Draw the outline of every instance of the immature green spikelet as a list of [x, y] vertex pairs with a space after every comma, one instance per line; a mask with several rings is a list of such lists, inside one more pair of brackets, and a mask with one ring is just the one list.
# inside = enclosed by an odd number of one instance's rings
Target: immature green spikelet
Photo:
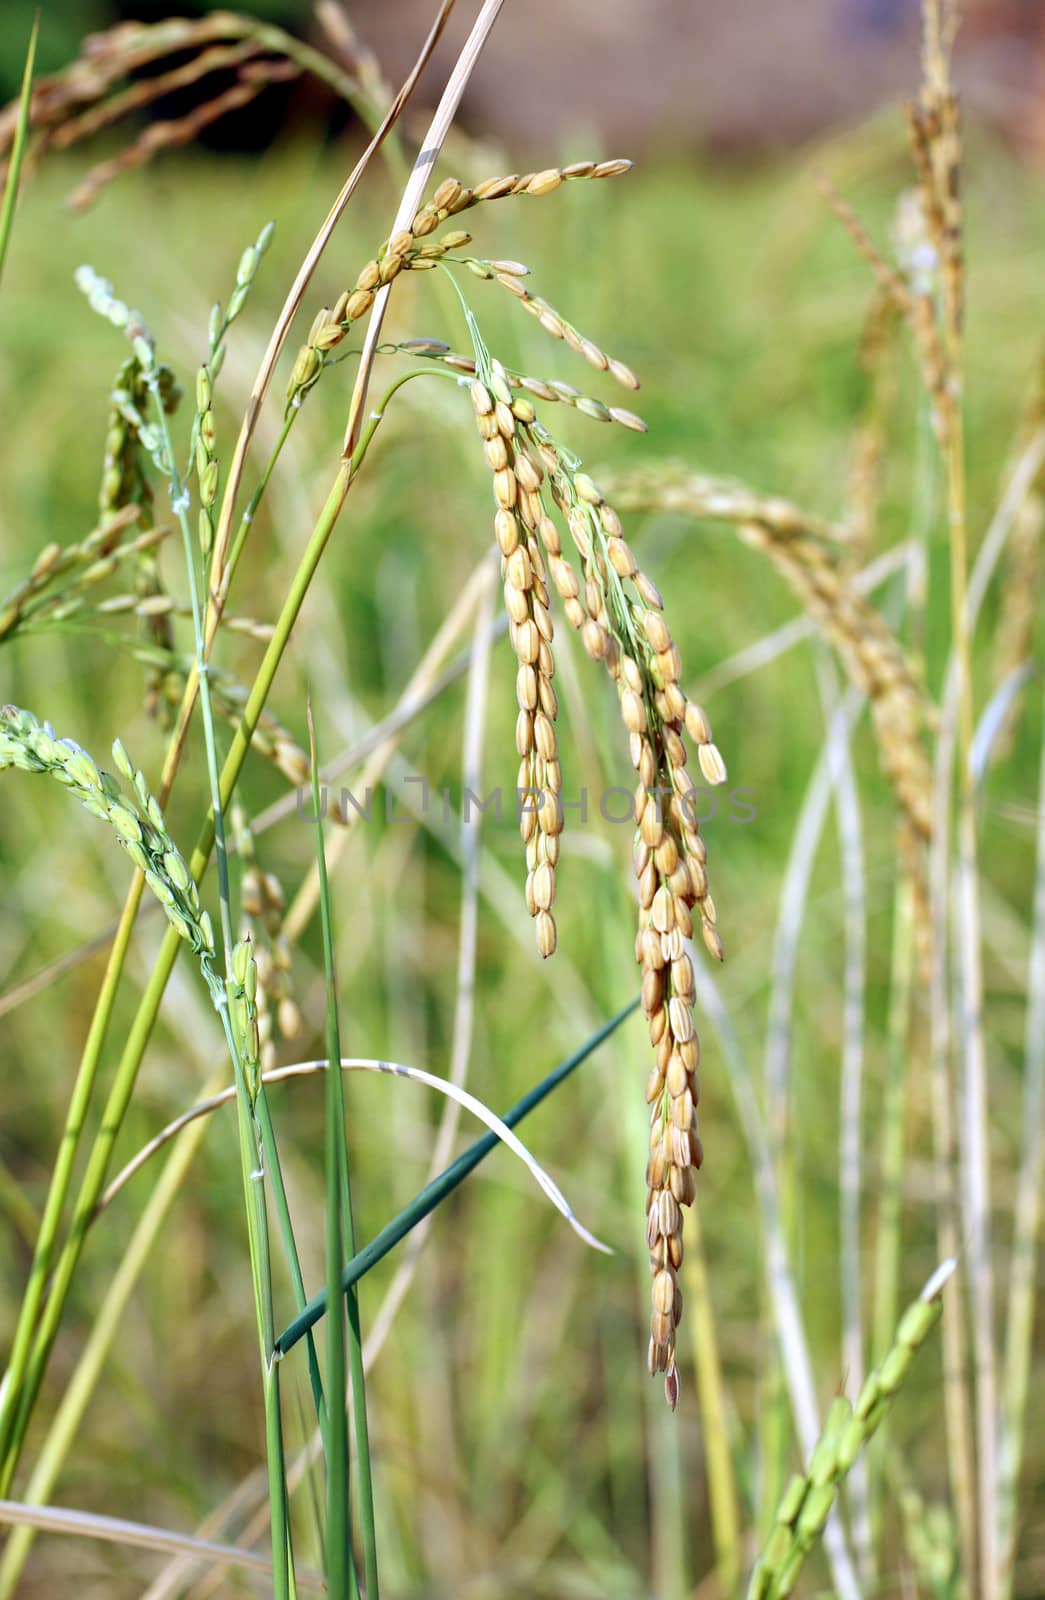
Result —
[[231, 976], [226, 982], [230, 1023], [251, 1102], [255, 1100], [260, 1089], [262, 1068], [258, 1008], [258, 972], [252, 939], [248, 935], [235, 945], [231, 960]]
[[[149, 392], [137, 360], [132, 357], [120, 367], [110, 398], [99, 505], [103, 523], [110, 521], [130, 506], [139, 506], [139, 523], [145, 530], [152, 527], [153, 491], [145, 469], [146, 457], [138, 436], [149, 402]], [[172, 604], [161, 574], [157, 550], [152, 546], [143, 549], [134, 566], [134, 590], [139, 603], [144, 637], [160, 649], [173, 650], [174, 641], [171, 617]], [[163, 715], [166, 705], [162, 671], [150, 670], [146, 680], [146, 711], [151, 718]], [[160, 368], [159, 398], [166, 411], [174, 412], [181, 394], [169, 368]]]
[[199, 368], [197, 375], [197, 407], [195, 461], [199, 498], [198, 533], [201, 552], [205, 560], [209, 559], [213, 546], [215, 527], [213, 509], [217, 495], [220, 468], [216, 455], [216, 426], [212, 406], [213, 388], [210, 368], [205, 364]]
[[197, 888], [185, 862], [169, 834], [164, 817], [141, 772], [134, 769], [119, 739], [112, 745], [115, 763], [132, 790], [128, 795], [110, 773], [100, 770], [88, 753], [70, 739], [58, 739], [49, 723], [40, 723], [28, 712], [7, 704], [0, 709], [0, 770], [11, 768], [52, 777], [70, 791], [90, 813], [108, 823], [162, 905], [171, 924], [199, 958], [209, 979], [215, 946], [209, 914], [201, 909]]
[[921, 1347], [942, 1313], [942, 1292], [956, 1265], [951, 1259], [940, 1266], [899, 1322], [892, 1346], [880, 1364], [870, 1372], [854, 1405], [842, 1394], [833, 1400], [825, 1426], [804, 1474], [796, 1474], [785, 1489], [769, 1539], [752, 1572], [747, 1593], [748, 1600], [785, 1600], [793, 1591], [804, 1562], [825, 1527], [840, 1486], [861, 1451], [879, 1427]]
[[[142, 504], [144, 516], [151, 503], [151, 490], [144, 471], [145, 455], [161, 466], [163, 428], [146, 416], [151, 398], [165, 415], [176, 409], [181, 393], [169, 368], [156, 363], [154, 342], [142, 316], [117, 297], [111, 283], [86, 264], [76, 269], [74, 280], [93, 310], [126, 335], [134, 354], [121, 368], [112, 394], [100, 504], [104, 516], [129, 502]], [[146, 556], [138, 573], [137, 590], [145, 609], [145, 629], [159, 648], [171, 648], [173, 642], [169, 624], [170, 599], [163, 587], [155, 557]], [[147, 683], [146, 704], [152, 716], [165, 705], [162, 679], [153, 674]]]
[[198, 494], [197, 532], [201, 553], [206, 562], [212, 554], [216, 526], [214, 510], [219, 489], [220, 467], [216, 452], [217, 432], [213, 408], [214, 386], [224, 363], [227, 332], [246, 306], [261, 264], [274, 236], [274, 223], [270, 222], [263, 228], [254, 244], [245, 248], [238, 261], [235, 285], [227, 305], [214, 304], [210, 316], [208, 357], [196, 373], [196, 409], [192, 430], [193, 464], [196, 473]]

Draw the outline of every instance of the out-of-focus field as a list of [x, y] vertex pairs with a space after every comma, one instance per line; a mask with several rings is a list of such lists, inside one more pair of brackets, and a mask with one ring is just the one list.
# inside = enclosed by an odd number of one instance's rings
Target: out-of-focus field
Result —
[[[648, 1045], [634, 1020], [524, 1125], [523, 1137], [614, 1256], [587, 1254], [505, 1152], [497, 1152], [437, 1216], [415, 1279], [373, 1371], [369, 1390], [384, 1586], [388, 1596], [639, 1600], [713, 1594], [701, 1415], [692, 1386], [691, 1320], [681, 1326], [682, 1406], [673, 1419], [644, 1373], [648, 1280], [641, 1226]], [[652, 163], [625, 179], [474, 214], [481, 252], [528, 261], [538, 291], [641, 375], [646, 438], [557, 410], [553, 422], [595, 471], [681, 460], [842, 519], [852, 444], [867, 398], [857, 350], [871, 279], [815, 190], [814, 164], [833, 172], [883, 242], [908, 173], [898, 119], [884, 118], [859, 137], [761, 171]], [[73, 269], [88, 260], [142, 311], [187, 389], [204, 350], [210, 301], [228, 295], [240, 251], [272, 216], [278, 232], [218, 388], [219, 455], [224, 459], [281, 296], [342, 175], [343, 154], [299, 147], [255, 160], [179, 157], [121, 181], [82, 219], [60, 208], [81, 167], [47, 163], [24, 195], [0, 301], [0, 591], [14, 585], [47, 540], [71, 541], [93, 525], [109, 384], [124, 350], [72, 287]], [[217, 1117], [143, 1280], [58, 1488], [59, 1502], [191, 1530], [263, 1456], [263, 1420], [232, 1111]], [[398, 395], [307, 603], [272, 706], [303, 743], [308, 687], [328, 757], [388, 711], [460, 587], [490, 543], [491, 499], [466, 397], [433, 380]], [[591, 795], [588, 821], [568, 812], [558, 890], [559, 952], [540, 964], [522, 898], [522, 854], [511, 816], [483, 823], [476, 1028], [468, 1086], [503, 1110], [636, 991], [627, 829], [599, 818], [599, 789], [630, 780], [612, 692], [562, 628], [559, 676], [565, 796]], [[447, 1071], [455, 989], [463, 682], [408, 729], [391, 787], [397, 816], [358, 828], [333, 876], [345, 1049]], [[808, 641], [705, 697], [719, 746], [757, 816], [708, 823], [709, 867], [728, 959], [717, 981], [752, 1074], [761, 1074], [773, 940], [789, 847], [825, 733], [817, 652]], [[991, 516], [1038, 355], [1045, 302], [1041, 181], [973, 128], [968, 147], [968, 457], [973, 541]], [[793, 1030], [795, 1258], [822, 1406], [840, 1383], [837, 1112], [842, 1020], [842, 904], [835, 828], [826, 827], [801, 942]], [[105, 931], [119, 909], [128, 869], [108, 838], [59, 794], [13, 778], [0, 789], [0, 992]], [[758, 1212], [725, 1059], [708, 1023], [703, 1024], [701, 1214], [746, 1526], [759, 1493], [758, 1384], [767, 1339]], [[1, 1018], [3, 1094], [0, 1344], [19, 1304], [33, 1228], [104, 961], [101, 950]], [[1035, 808], [1039, 684], [1031, 683], [1016, 744], [983, 795], [982, 846], [998, 1279], [1008, 1270], [1009, 1173], [1016, 1162], [1032, 829], [997, 803]], [[630, 520], [629, 539], [660, 586], [695, 697], [722, 662], [796, 615], [796, 604], [767, 565], [726, 527], [661, 516]], [[99, 640], [72, 633], [4, 645], [0, 697], [28, 707], [102, 757], [117, 732], [147, 773], [158, 772], [164, 736], [141, 712], [141, 671]], [[324, 378], [295, 431], [236, 582], [232, 610], [271, 621], [332, 473], [351, 386], [352, 362]], [[411, 1084], [355, 1076], [347, 1081], [357, 1225], [367, 1239], [424, 1182], [439, 1106]], [[868, 910], [865, 1235], [871, 1272], [895, 854], [892, 806], [864, 719], [854, 735], [865, 834]], [[197, 1093], [222, 1059], [220, 1035], [195, 972], [180, 962], [117, 1154], [125, 1159]], [[310, 1285], [322, 1281], [322, 1089], [304, 1081], [277, 1091], [280, 1135]], [[25, 1595], [138, 1596], [158, 1557], [44, 1538], [23, 1584]], [[908, 351], [898, 360], [877, 550], [909, 537], [926, 424]], [[491, 348], [520, 369], [619, 399], [491, 285], [467, 287]], [[146, 1171], [123, 1192], [89, 1244], [48, 1383], [67, 1375], [152, 1182]], [[946, 1496], [938, 1345], [922, 1355], [888, 1437], [930, 1503]], [[909, 1084], [903, 1283], [914, 1294], [934, 1265], [927, 1084]], [[376, 179], [327, 254], [306, 306], [330, 303], [388, 231], [389, 194]], [[503, 641], [493, 660], [483, 786], [515, 786], [513, 666]], [[1045, 1453], [1030, 1426], [1017, 1594], [1045, 1588]], [[392, 304], [397, 336], [432, 334], [466, 348], [462, 325], [449, 329], [430, 274], [401, 285]], [[323, 990], [316, 928], [295, 951], [294, 980], [307, 1031], [282, 1059], [322, 1054]], [[260, 859], [292, 896], [312, 857], [312, 833], [293, 817], [258, 840]], [[199, 744], [168, 808], [174, 837], [190, 844], [206, 785]], [[939, 686], [948, 578], [941, 528], [930, 589], [928, 678]], [[303, 1361], [284, 1366], [289, 1434], [298, 1436], [307, 1392]], [[256, 759], [242, 791], [252, 813], [286, 790]], [[434, 788], [426, 818], [409, 820], [403, 779], [421, 773]], [[978, 636], [978, 701], [989, 693], [994, 601]], [[142, 924], [130, 970], [142, 982], [160, 935], [155, 918]], [[392, 1256], [363, 1285], [365, 1327], [397, 1269]], [[258, 646], [226, 642], [223, 664], [248, 680]], [[174, 547], [164, 558], [172, 587], [182, 580]]]

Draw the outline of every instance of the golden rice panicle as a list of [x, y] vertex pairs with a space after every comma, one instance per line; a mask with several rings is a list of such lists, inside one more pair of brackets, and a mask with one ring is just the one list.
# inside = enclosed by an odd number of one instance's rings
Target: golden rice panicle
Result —
[[[452, 216], [488, 200], [515, 195], [542, 196], [567, 182], [618, 176], [630, 170], [632, 163], [619, 158], [600, 162], [578, 162], [566, 167], [489, 179], [470, 188], [455, 178], [446, 178], [414, 216], [409, 226], [386, 240], [378, 255], [363, 266], [351, 290], [344, 291], [332, 308], [324, 308], [316, 315], [306, 343], [299, 350], [288, 385], [288, 405], [299, 405], [320, 374], [331, 351], [342, 341], [352, 324], [370, 312], [378, 291], [406, 270], [431, 270], [444, 255], [471, 242], [469, 233], [454, 230], [434, 242], [430, 236]], [[549, 315], [548, 331], [566, 339], [600, 370], [607, 370], [627, 388], [639, 387], [630, 369], [606, 356], [540, 301], [539, 313]], [[497, 263], [506, 282], [517, 263]]]
[[846, 499], [846, 527], [850, 536], [846, 548], [847, 564], [851, 570], [864, 563], [874, 546], [885, 470], [889, 423], [894, 409], [896, 390], [895, 356], [898, 313], [894, 302], [885, 294], [877, 291], [866, 315], [860, 345], [860, 364], [865, 375], [867, 395], [862, 416], [853, 440], [847, 474]]
[[703, 1152], [697, 1129], [699, 1043], [694, 1021], [695, 975], [687, 945], [698, 917], [705, 946], [719, 960], [724, 953], [706, 872], [706, 849], [696, 812], [696, 786], [688, 770], [687, 739], [695, 745], [701, 776], [708, 785], [725, 781], [726, 770], [702, 708], [687, 700], [680, 683], [681, 663], [655, 584], [637, 567], [617, 514], [588, 475], [578, 471], [545, 433], [538, 450], [551, 479], [551, 492], [566, 521], [583, 566], [584, 586], [561, 556], [551, 558], [552, 572], [571, 624], [579, 629], [587, 654], [603, 662], [615, 682], [636, 776], [634, 866], [638, 895], [636, 958], [642, 970], [642, 1003], [654, 1056], [646, 1084], [650, 1131], [647, 1177], [646, 1233], [653, 1284], [648, 1366], [651, 1374], [664, 1373], [667, 1400], [673, 1409], [679, 1395], [674, 1344], [683, 1306], [678, 1276], [682, 1260], [682, 1208], [693, 1203]]
[[[515, 297], [521, 307], [534, 317], [541, 328], [553, 338], [564, 342], [598, 371], [607, 372], [626, 389], [635, 390], [640, 386], [637, 377], [623, 362], [606, 354], [595, 342], [585, 336], [544, 298], [531, 292], [521, 280], [521, 275], [529, 270], [514, 262], [502, 263], [474, 260], [468, 264], [476, 275], [495, 281]], [[610, 409], [598, 401], [578, 396], [572, 391], [579, 409], [598, 420], [611, 420]], [[553, 399], [564, 397], [553, 393]]]
[[589, 657], [603, 662], [615, 682], [639, 787], [636, 794], [636, 824], [641, 827], [646, 798], [655, 795], [672, 825], [678, 829], [684, 856], [699, 867], [695, 900], [708, 950], [719, 960], [723, 953], [704, 871], [706, 852], [696, 813], [697, 786], [687, 769], [686, 736], [696, 746], [698, 765], [704, 782], [713, 786], [725, 781], [726, 769], [703, 709], [687, 700], [680, 683], [681, 660], [663, 612], [663, 600], [655, 584], [637, 566], [624, 536], [620, 517], [588, 474], [576, 470], [542, 430], [538, 453], [551, 474], [551, 493], [564, 516], [582, 563], [584, 583], [579, 585], [568, 563], [558, 557], [552, 564], [553, 577], [564, 599], [567, 620], [578, 629]]
[[959, 103], [950, 76], [952, 50], [957, 26], [957, 7], [930, 0], [923, 6], [923, 79], [917, 103], [907, 106], [912, 158], [917, 171], [927, 224], [937, 257], [944, 322], [949, 342], [958, 338], [963, 314], [964, 283], [960, 173], [961, 160]]
[[620, 176], [631, 170], [633, 163], [628, 159], [615, 158], [600, 162], [582, 161], [559, 168], [550, 168], [524, 174], [513, 174], [488, 178], [469, 188], [454, 176], [444, 180], [414, 216], [410, 230], [416, 237], [423, 237], [433, 232], [450, 217], [484, 202], [518, 196], [541, 197], [553, 192], [565, 183]]
[[379, 290], [388, 285], [403, 271], [433, 269], [443, 255], [470, 242], [470, 235], [463, 232], [451, 232], [434, 244], [408, 230], [401, 230], [386, 241], [378, 255], [367, 262], [358, 274], [354, 286], [340, 294], [332, 307], [324, 307], [315, 316], [307, 339], [298, 352], [287, 387], [287, 402], [290, 407], [298, 406], [317, 381], [331, 353], [343, 340], [354, 323], [370, 313]]
[[496, 508], [493, 531], [501, 554], [505, 604], [511, 641], [517, 660], [517, 690], [516, 752], [520, 762], [517, 781], [520, 800], [520, 828], [526, 848], [526, 905], [534, 922], [538, 950], [545, 959], [555, 951], [557, 937], [554, 915], [555, 877], [563, 819], [556, 727], [557, 701], [554, 686], [553, 628], [549, 605], [547, 572], [537, 534], [543, 511], [539, 494], [545, 473], [536, 455], [526, 450], [503, 367], [494, 361], [488, 384], [476, 377], [470, 391], [475, 421], [492, 476]]
[[[609, 406], [562, 380], [546, 380], [505, 369], [506, 377], [513, 391], [522, 390], [547, 403], [560, 402], [595, 421], [617, 424], [631, 431], [646, 433], [649, 427], [641, 417], [625, 407]], [[428, 339], [407, 340], [399, 347], [414, 354], [430, 357], [454, 371], [472, 377], [476, 371], [476, 358], [460, 355], [439, 341]], [[623, 363], [615, 362], [618, 374], [627, 373], [632, 380], [630, 387], [639, 388], [638, 380]], [[521, 420], [532, 421], [535, 415], [531, 407], [524, 416], [525, 405], [524, 410], [516, 411]]]

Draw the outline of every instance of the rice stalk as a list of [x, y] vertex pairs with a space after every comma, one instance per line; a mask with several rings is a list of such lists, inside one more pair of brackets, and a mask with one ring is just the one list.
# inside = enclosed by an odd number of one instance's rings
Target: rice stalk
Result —
[[926, 0], [924, 11], [924, 73], [919, 103], [910, 110], [911, 143], [927, 227], [936, 255], [945, 380], [935, 400], [946, 477], [950, 561], [952, 647], [957, 679], [957, 856], [955, 868], [955, 909], [962, 998], [963, 1072], [960, 1092], [963, 1219], [968, 1240], [969, 1286], [975, 1372], [976, 1463], [980, 1569], [978, 1588], [984, 1600], [995, 1600], [998, 1590], [998, 1435], [993, 1273], [991, 1243], [986, 1040], [983, 1027], [983, 983], [976, 814], [971, 762], [974, 723], [969, 594], [963, 408], [962, 324], [964, 272], [959, 184], [961, 153], [957, 99], [950, 81], [950, 53], [957, 13], [942, 22], [938, 0]]
[[[845, 1366], [855, 1388], [861, 1388], [865, 1372], [862, 1226], [865, 1052], [864, 1046], [867, 969], [867, 909], [863, 830], [858, 793], [848, 743], [844, 735], [839, 738], [834, 786], [844, 900], [843, 1043], [840, 1076], [839, 1130], [839, 1267], [843, 1327], [842, 1344]], [[872, 1537], [867, 1466], [863, 1460], [853, 1465], [848, 1486], [851, 1525], [856, 1556], [865, 1584], [873, 1580]]]
[[[935, 758], [934, 803], [938, 817], [930, 862], [934, 924], [933, 959], [929, 997], [930, 1025], [930, 1086], [932, 1098], [934, 1183], [937, 1211], [937, 1238], [943, 1252], [958, 1245], [956, 1151], [950, 1059], [952, 1044], [946, 956], [949, 885], [949, 797], [952, 787], [956, 745], [959, 674], [953, 644], [942, 693], [942, 710]], [[970, 1577], [978, 1571], [975, 1481], [965, 1362], [965, 1333], [959, 1307], [945, 1308], [942, 1329], [944, 1348], [944, 1398], [951, 1494], [962, 1553], [962, 1568]], [[968, 585], [968, 629], [974, 629], [993, 574], [1045, 457], [1045, 429], [1038, 428], [1014, 465], [1004, 493], [980, 545]]]
[[1036, 1292], [1036, 1256], [1041, 1213], [1041, 1193], [1045, 1163], [1045, 872], [1045, 744], [1043, 740], [1040, 765], [1031, 943], [1027, 974], [1023, 1088], [1020, 1123], [1023, 1129], [1014, 1209], [1001, 1392], [1003, 1427], [999, 1469], [997, 1593], [1005, 1600], [1013, 1592], [1018, 1495], [1025, 1450]]
[[[968, 1567], [974, 1557], [970, 1545], [979, 1530], [979, 1593], [987, 1600], [996, 1595], [995, 1516], [997, 1496], [996, 1375], [990, 1247], [985, 1044], [982, 1025], [982, 967], [975, 812], [970, 761], [973, 730], [970, 593], [968, 576], [966, 494], [962, 410], [962, 323], [963, 273], [959, 187], [960, 146], [957, 101], [949, 82], [949, 52], [954, 22], [942, 27], [934, 0], [925, 0], [923, 82], [918, 103], [908, 107], [910, 146], [918, 184], [916, 201], [909, 209], [912, 231], [932, 267], [917, 274], [885, 267], [849, 209], [835, 202], [835, 208], [911, 328], [946, 479], [951, 588], [951, 617], [954, 694], [945, 703], [937, 755], [936, 817], [929, 880], [932, 946], [923, 957], [932, 966], [934, 1115], [941, 1208], [949, 1206], [950, 1096], [946, 1065], [946, 945], [949, 921], [943, 900], [949, 795], [942, 787], [940, 753], [948, 716], [955, 717], [959, 755], [955, 889], [961, 906], [955, 922], [963, 992], [961, 1116], [962, 1198], [965, 1229], [970, 1239], [969, 1284], [975, 1363], [977, 1509], [974, 1519], [964, 1497], [973, 1469], [964, 1427], [964, 1401], [954, 1387], [948, 1397], [950, 1454]], [[943, 1331], [953, 1385], [960, 1384], [960, 1329], [952, 1312]], [[941, 1242], [953, 1237], [953, 1226], [941, 1212]]]
[[[57, 1330], [71, 1279], [79, 1259], [87, 1227], [105, 1181], [110, 1154], [132, 1093], [138, 1067], [176, 954], [176, 943], [169, 936], [161, 947], [155, 967], [128, 1034], [76, 1202], [70, 1231], [59, 1254], [47, 1304], [38, 1323], [25, 1320], [25, 1337], [32, 1338], [34, 1353], [27, 1364], [18, 1433], [23, 1434]], [[347, 491], [343, 472], [334, 486], [301, 561], [220, 778], [220, 803], [227, 805], [247, 751], [253, 722], [259, 715], [291, 629]], [[101, 1041], [133, 926], [140, 890], [136, 883], [126, 904], [70, 1106], [70, 1122], [78, 1126], [96, 1067]], [[213, 842], [213, 819], [208, 816], [188, 867], [195, 882], [203, 873]], [[67, 1185], [72, 1169], [62, 1164], [55, 1181]], [[18, 1448], [6, 1458], [4, 1473], [13, 1473]], [[40, 1247], [47, 1254], [53, 1247], [53, 1231]], [[364, 453], [370, 436], [365, 436], [360, 453]]]
[[[353, 1287], [343, 1308], [339, 1280], [345, 1249], [356, 1253], [350, 1171], [345, 1129], [345, 1105], [341, 1072], [335, 1068], [342, 1058], [335, 969], [330, 890], [326, 867], [314, 724], [310, 700], [308, 707], [309, 743], [326, 994], [326, 1064], [325, 1143], [327, 1319], [327, 1383], [330, 1390], [324, 1444], [327, 1489], [325, 1527], [325, 1571], [332, 1594], [343, 1593], [353, 1564], [348, 1500], [349, 1458], [346, 1411], [347, 1383], [350, 1370], [359, 1480], [358, 1497], [365, 1563], [365, 1590], [368, 1600], [378, 1600], [379, 1593], [372, 1469], [369, 1442], [358, 1295]], [[345, 1335], [346, 1309], [350, 1352], [346, 1363]]]
[[683, 1268], [685, 1291], [692, 1310], [692, 1351], [702, 1429], [712, 1534], [719, 1591], [725, 1600], [736, 1593], [741, 1576], [742, 1540], [738, 1495], [727, 1406], [726, 1391], [710, 1289], [710, 1279], [703, 1244], [699, 1206], [692, 1207], [689, 1244]]
[[[215, 847], [226, 985], [215, 984], [212, 994], [224, 1028], [236, 1079], [237, 1120], [259, 1340], [265, 1408], [275, 1596], [290, 1596], [293, 1559], [286, 1493], [279, 1374], [271, 1355], [274, 1325], [267, 1203], [262, 1185], [266, 1170], [272, 1175], [285, 1249], [295, 1265], [297, 1252], [279, 1169], [279, 1159], [271, 1124], [256, 1110], [261, 1098], [258, 1032], [255, 1006], [256, 974], [249, 944], [233, 945], [231, 899], [222, 799], [209, 682], [204, 654], [203, 612], [200, 601], [193, 542], [188, 520], [189, 499], [176, 465], [160, 372], [152, 340], [141, 318], [116, 299], [110, 285], [87, 268], [80, 268], [76, 278], [93, 308], [127, 334], [155, 411], [154, 424], [136, 417], [137, 437], [167, 482], [173, 510], [181, 527], [193, 623]], [[226, 327], [246, 298], [271, 231], [241, 259], [237, 287], [225, 319], [212, 334], [211, 355], [217, 354]], [[309, 1351], [317, 1408], [322, 1405], [314, 1352]]]
[[[1040, 586], [1042, 531], [1045, 526], [1045, 482], [1041, 473], [1019, 509], [1008, 547], [999, 598], [999, 622], [994, 644], [993, 681], [998, 689], [1012, 680], [1033, 656], [1037, 622], [1036, 597]], [[1040, 426], [1045, 414], [1045, 358], [1040, 358], [1032, 393], [1026, 409], [1017, 444], [1017, 457]], [[1011, 753], [1018, 720], [1018, 705], [1014, 700], [1007, 709], [997, 739], [999, 757]]]

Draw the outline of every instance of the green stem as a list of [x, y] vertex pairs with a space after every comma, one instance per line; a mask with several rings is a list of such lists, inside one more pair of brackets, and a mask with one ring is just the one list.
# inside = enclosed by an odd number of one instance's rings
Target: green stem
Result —
[[[897, 883], [894, 906], [888, 1023], [888, 1066], [881, 1111], [880, 1169], [875, 1268], [872, 1361], [879, 1364], [889, 1349], [898, 1314], [901, 1272], [903, 1173], [907, 1071], [911, 1047], [914, 959], [914, 909], [910, 883], [904, 878]], [[873, 1548], [879, 1544], [882, 1488], [884, 1480], [887, 1429], [868, 1450], [869, 1493]]]
[[112, 1013], [116, 993], [144, 887], [144, 876], [136, 874], [115, 935], [88, 1036], [83, 1050], [48, 1191], [27, 1286], [20, 1307], [0, 1403], [0, 1494], [8, 1491], [13, 1471], [7, 1464], [22, 1389], [39, 1324], [46, 1285], [53, 1263], [59, 1225], [69, 1191], [77, 1148], [98, 1070], [102, 1042]]
[[[102, 1308], [52, 1421], [22, 1497], [27, 1504], [47, 1504], [117, 1335], [122, 1331], [125, 1315], [133, 1292], [208, 1126], [202, 1118], [170, 1154], [135, 1228], [106, 1293]], [[25, 1525], [11, 1530], [0, 1565], [0, 1600], [12, 1600], [36, 1534], [34, 1529]], [[217, 1076], [207, 1088], [214, 1092], [221, 1086]]]
[[[278, 1156], [275, 1133], [265, 1087], [262, 1082], [254, 1106], [267, 1166], [267, 1173], [272, 1185], [273, 1200], [291, 1281], [295, 1304], [300, 1310], [307, 1302], [303, 1274], [296, 1245], [286, 1189]], [[309, 1376], [319, 1427], [325, 1426], [325, 1399], [315, 1344], [310, 1335], [307, 1348]]]
[[280, 1407], [278, 1365], [273, 1356], [274, 1321], [262, 1147], [226, 1004], [221, 1007], [220, 1013], [235, 1075], [238, 1133], [262, 1373], [266, 1424], [266, 1445], [273, 1568], [273, 1589], [275, 1600], [289, 1600], [290, 1586], [286, 1478]]
[[712, 1539], [721, 1600], [730, 1600], [738, 1594], [742, 1568], [742, 1538], [736, 1480], [730, 1444], [726, 1391], [709, 1284], [709, 1275], [703, 1242], [700, 1206], [693, 1206], [687, 1223], [690, 1232], [683, 1269], [689, 1315], [692, 1319], [692, 1346], [704, 1443]]
[[[325, 1245], [328, 1299], [336, 1295], [345, 1234], [351, 1234], [351, 1206], [349, 1197], [343, 1085], [338, 1067], [341, 1051], [329, 884], [326, 866], [315, 737], [310, 700], [308, 710], [310, 761], [326, 993], [326, 1040], [330, 1069], [326, 1074], [325, 1097], [326, 1147], [325, 1154], [326, 1220]], [[350, 1526], [348, 1515], [349, 1463], [346, 1405], [347, 1372], [344, 1317], [340, 1314], [327, 1321], [327, 1367], [331, 1396], [324, 1440], [327, 1484], [326, 1527], [326, 1575], [331, 1594], [344, 1594], [351, 1559]], [[364, 1498], [362, 1491], [362, 1477], [370, 1478], [364, 1390], [355, 1391], [367, 1573], [367, 1595], [376, 1594], [377, 1573], [372, 1491]], [[342, 1196], [348, 1200], [344, 1211], [348, 1229], [343, 1229]]]

